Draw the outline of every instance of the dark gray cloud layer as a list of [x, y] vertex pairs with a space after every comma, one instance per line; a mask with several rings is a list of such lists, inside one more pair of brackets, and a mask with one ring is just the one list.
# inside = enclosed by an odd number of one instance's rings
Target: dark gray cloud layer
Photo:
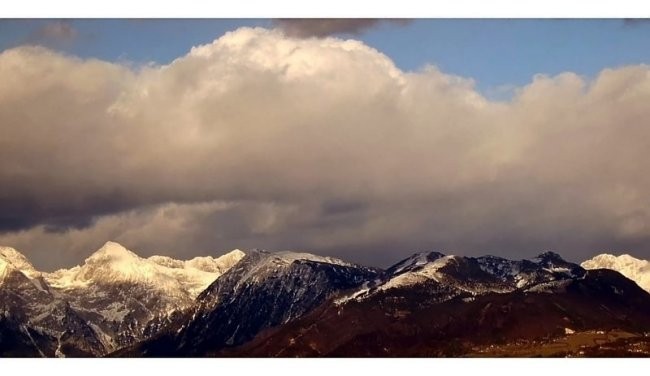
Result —
[[416, 250], [432, 249], [463, 254], [493, 254], [528, 258], [543, 249], [556, 249], [576, 261], [601, 251], [623, 251], [650, 258], [650, 179], [644, 163], [650, 156], [650, 67], [642, 65], [608, 69], [589, 81], [570, 72], [553, 77], [537, 76], [508, 103], [488, 101], [475, 90], [471, 80], [445, 74], [430, 66], [418, 72], [400, 72], [389, 58], [358, 41], [329, 38], [293, 38], [280, 31], [241, 28], [164, 66], [131, 67], [95, 60], [84, 60], [33, 47], [21, 47], [0, 53], [0, 227], [0, 243], [17, 247], [45, 269], [77, 263], [107, 240], [116, 240], [145, 255], [157, 253], [181, 257], [216, 253], [235, 248], [297, 249], [330, 254], [366, 264], [385, 265]]
[[401, 26], [407, 25], [411, 20], [405, 19], [384, 19], [362, 18], [325, 18], [323, 19], [313, 18], [307, 19], [276, 19], [273, 21], [274, 25], [284, 31], [288, 36], [305, 38], [308, 37], [324, 37], [339, 34], [347, 34], [358, 35], [381, 24], [391, 24]]

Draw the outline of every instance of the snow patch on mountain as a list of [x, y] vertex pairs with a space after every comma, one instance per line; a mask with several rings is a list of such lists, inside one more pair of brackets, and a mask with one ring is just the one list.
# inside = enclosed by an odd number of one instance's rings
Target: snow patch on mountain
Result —
[[223, 273], [242, 258], [244, 253], [238, 249], [218, 258], [208, 257], [199, 257], [186, 261], [182, 261], [163, 256], [153, 256], [147, 259], [141, 257], [117, 243], [109, 241], [97, 251], [85, 260], [84, 264], [70, 269], [63, 269], [45, 275], [46, 280], [54, 287], [59, 289], [82, 288], [90, 285], [103, 284], [108, 285], [122, 283], [150, 286], [160, 290], [168, 291], [173, 295], [180, 295], [187, 293], [193, 298]]
[[151, 256], [147, 260], [165, 268], [164, 272], [176, 279], [193, 298], [197, 296], [221, 275], [237, 263], [245, 254], [241, 250], [237, 249], [217, 258], [208, 256], [200, 257], [185, 261], [176, 260], [165, 256]]
[[150, 285], [165, 289], [173, 289], [178, 283], [175, 279], [165, 272], [163, 268], [154, 263], [141, 258], [117, 243], [109, 242], [85, 260], [84, 264], [78, 268], [63, 269], [45, 276], [51, 286], [58, 288], [82, 287], [91, 284], [114, 284], [120, 282], [127, 282]]
[[36, 270], [26, 257], [12, 247], [0, 247], [0, 282], [4, 280], [10, 273], [19, 273], [29, 280], [34, 287], [43, 292], [47, 292], [48, 290], [47, 283], [44, 281], [42, 273]]
[[354, 265], [332, 257], [324, 257], [302, 252], [283, 251], [277, 252], [269, 252], [262, 250], [253, 250], [251, 254], [256, 254], [257, 261], [247, 269], [239, 279], [235, 288], [237, 288], [248, 283], [257, 283], [266, 279], [270, 276], [279, 273], [295, 262], [314, 262], [349, 267], [353, 267]]
[[527, 292], [542, 293], [556, 293], [565, 290], [566, 288], [572, 281], [571, 279], [560, 280], [552, 281], [541, 283], [534, 285], [526, 290]]
[[586, 269], [611, 269], [616, 271], [628, 278], [636, 282], [640, 287], [649, 292], [650, 292], [650, 263], [649, 261], [636, 258], [628, 254], [624, 254], [617, 256], [610, 254], [600, 254], [589, 260], [584, 261], [581, 266]]
[[334, 304], [339, 305], [341, 305], [351, 300], [359, 299], [360, 298], [367, 294], [370, 290], [368, 286], [370, 282], [364, 282], [364, 283], [360, 288], [360, 289], [352, 292], [352, 294], [345, 295], [339, 298], [334, 300]]
[[209, 257], [211, 256], [196, 257], [190, 260], [184, 262], [186, 266], [202, 271], [222, 274], [228, 270], [238, 262], [245, 256], [244, 252], [238, 249], [232, 251], [217, 258]]
[[492, 275], [498, 276], [502, 278], [514, 277], [518, 276], [521, 270], [520, 263], [512, 260], [508, 260], [500, 257], [494, 256], [483, 256], [476, 259], [478, 263], [480, 268], [485, 272]]
[[281, 251], [279, 252], [275, 252], [273, 256], [289, 264], [295, 261], [309, 261], [318, 262], [337, 265], [344, 266], [351, 266], [352, 264], [347, 263], [339, 259], [334, 258], [330, 257], [325, 257], [303, 252]]
[[399, 262], [385, 271], [379, 281], [372, 284], [367, 284], [355, 291], [346, 293], [334, 302], [338, 305], [344, 304], [352, 300], [360, 301], [368, 298], [379, 292], [397, 289], [407, 289], [420, 285], [428, 289], [438, 291], [440, 299], [450, 299], [456, 296], [470, 294], [474, 296], [491, 293], [504, 294], [520, 289], [532, 293], [542, 293], [563, 289], [573, 280], [583, 278], [586, 271], [579, 266], [566, 261], [557, 253], [547, 251], [531, 259], [511, 260], [495, 256], [469, 257], [447, 255], [437, 252], [427, 252], [417, 253]]
[[[417, 284], [429, 280], [434, 280], [440, 282], [442, 277], [438, 272], [440, 269], [456, 258], [456, 256], [448, 255], [437, 259], [431, 262], [426, 262], [426, 257], [422, 257], [418, 256], [410, 259], [412, 262], [408, 265], [415, 266], [422, 266], [421, 269], [400, 274], [385, 283], [379, 287], [379, 290], [385, 290]], [[398, 268], [399, 272], [407, 266]]]
[[10, 265], [9, 263], [4, 260], [5, 259], [0, 258], [0, 280], [4, 279], [4, 277], [6, 274]]
[[36, 278], [42, 275], [40, 274], [28, 260], [25, 256], [13, 248], [9, 247], [0, 247], [0, 273], [2, 273], [9, 265], [14, 268], [20, 271], [28, 277], [31, 278]]
[[428, 261], [427, 257], [427, 253], [417, 253], [412, 256], [406, 259], [395, 265], [394, 269], [394, 273], [398, 273], [404, 270], [405, 268], [410, 267], [418, 266], [426, 264]]

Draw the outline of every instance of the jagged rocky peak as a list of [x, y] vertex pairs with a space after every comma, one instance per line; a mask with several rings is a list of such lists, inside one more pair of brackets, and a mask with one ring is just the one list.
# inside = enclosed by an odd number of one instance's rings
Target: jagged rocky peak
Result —
[[534, 262], [548, 271], [554, 273], [565, 273], [574, 277], [580, 277], [584, 275], [586, 271], [579, 265], [565, 260], [558, 253], [550, 251], [545, 251], [532, 260]]
[[190, 267], [203, 271], [222, 274], [233, 266], [245, 256], [245, 252], [239, 249], [236, 249], [216, 258], [209, 256], [200, 256], [184, 262]]
[[562, 257], [561, 255], [556, 252], [552, 251], [543, 251], [543, 252], [536, 256], [535, 259], [544, 262], [566, 263], [566, 262]]
[[185, 263], [181, 260], [174, 259], [170, 257], [166, 256], [155, 255], [149, 257], [148, 260], [157, 264], [164, 267], [178, 269], [183, 268], [184, 264]]
[[213, 273], [219, 273], [221, 274], [237, 263], [240, 259], [244, 257], [245, 253], [238, 248], [218, 257], [206, 256], [199, 256], [186, 261], [179, 260], [166, 256], [155, 255], [148, 258], [148, 260], [165, 267], [175, 269], [182, 269], [187, 267], [206, 272]]
[[174, 259], [170, 257], [155, 255], [148, 258], [147, 260], [167, 269], [172, 273], [187, 272], [192, 272], [202, 274], [205, 276], [210, 275], [219, 276], [229, 269], [242, 259], [246, 255], [243, 251], [236, 249], [218, 257], [206, 256], [200, 256], [186, 261]]
[[80, 283], [119, 283], [123, 282], [155, 284], [160, 287], [173, 284], [172, 279], [153, 263], [140, 257], [116, 242], [109, 241], [90, 256], [85, 261], [80, 267], [56, 272], [49, 276], [55, 285], [60, 285]]
[[9, 247], [0, 246], [0, 273], [10, 265], [13, 268], [17, 269], [30, 278], [38, 278], [41, 274], [34, 267], [25, 256], [13, 248]]

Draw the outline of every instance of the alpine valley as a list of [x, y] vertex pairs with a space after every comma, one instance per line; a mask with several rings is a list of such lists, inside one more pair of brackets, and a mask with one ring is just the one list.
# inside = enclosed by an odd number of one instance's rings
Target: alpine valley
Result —
[[467, 257], [431, 252], [417, 253], [384, 270], [307, 253], [254, 250], [234, 250], [219, 257], [204, 256], [184, 261], [162, 256], [143, 258], [115, 242], [108, 242], [78, 266], [49, 273], [38, 271], [18, 250], [0, 246], [0, 355], [4, 357], [429, 357], [460, 356], [650, 356], [650, 262], [627, 256], [600, 255], [579, 265], [564, 260], [559, 254], [547, 251], [527, 260], [511, 260], [495, 256]]

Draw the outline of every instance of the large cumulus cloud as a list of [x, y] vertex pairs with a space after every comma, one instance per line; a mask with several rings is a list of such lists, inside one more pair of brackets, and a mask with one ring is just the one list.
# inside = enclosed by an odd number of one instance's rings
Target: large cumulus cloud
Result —
[[[160, 250], [179, 255], [216, 252], [235, 247], [303, 248], [372, 264], [384, 264], [420, 248], [452, 250], [464, 254], [492, 253], [524, 258], [543, 248], [554, 248], [576, 259], [607, 249], [623, 249], [649, 258], [650, 206], [648, 195], [650, 180], [644, 164], [650, 155], [650, 68], [642, 65], [607, 69], [591, 80], [569, 72], [553, 77], [538, 75], [509, 102], [491, 102], [475, 90], [472, 80], [445, 74], [431, 65], [413, 73], [399, 70], [388, 57], [358, 41], [331, 38], [295, 39], [280, 31], [243, 28], [198, 47], [166, 66], [129, 67], [95, 60], [82, 60], [40, 48], [22, 47], [0, 53], [0, 219], [0, 243], [16, 245], [48, 267], [78, 261], [84, 249], [112, 238], [147, 253]], [[62, 251], [54, 262], [47, 252]]]

